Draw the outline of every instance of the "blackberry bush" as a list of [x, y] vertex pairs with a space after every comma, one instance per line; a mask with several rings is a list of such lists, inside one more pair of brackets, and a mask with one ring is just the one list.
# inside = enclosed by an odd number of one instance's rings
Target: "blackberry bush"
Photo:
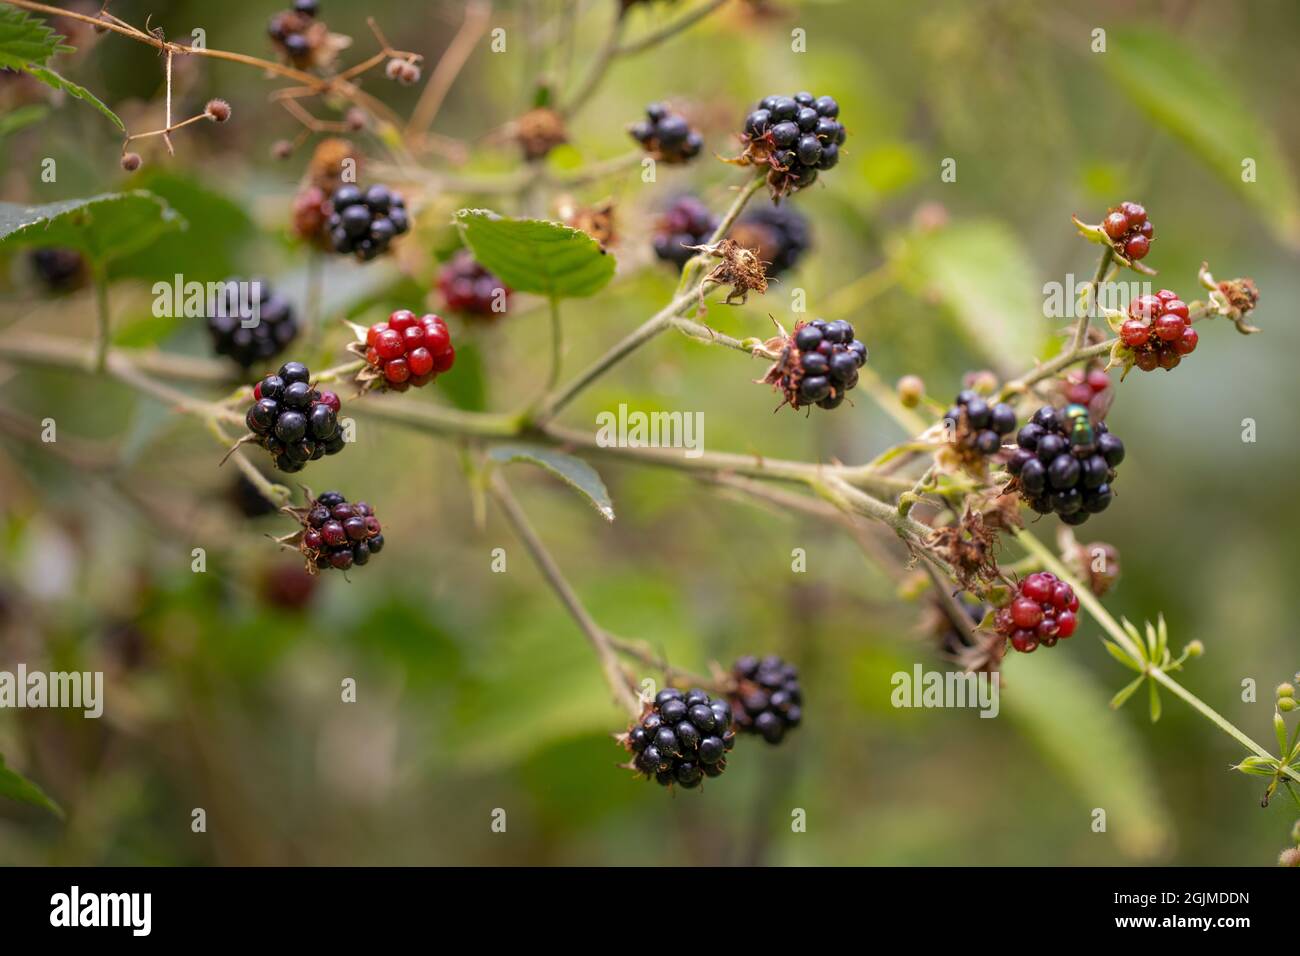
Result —
[[1111, 240], [1114, 250], [1128, 260], [1139, 261], [1148, 255], [1153, 237], [1153, 226], [1147, 217], [1147, 213], [1144, 207], [1136, 203], [1126, 201], [1109, 210], [1101, 225], [1107, 237]]
[[730, 232], [730, 236], [743, 246], [754, 250], [765, 264], [767, 277], [776, 277], [795, 268], [802, 256], [812, 248], [810, 228], [807, 218], [789, 205], [781, 206], [762, 206], [747, 210]]
[[364, 355], [368, 366], [358, 377], [359, 383], [365, 386], [404, 391], [412, 386], [421, 387], [435, 380], [438, 374], [448, 371], [454, 363], [455, 353], [447, 326], [441, 317], [431, 313], [418, 318], [409, 310], [397, 310], [392, 313], [386, 322], [377, 323], [366, 330], [364, 347], [358, 342], [352, 350]]
[[1124, 348], [1121, 355], [1126, 364], [1131, 363], [1146, 372], [1158, 368], [1171, 370], [1179, 365], [1183, 357], [1194, 351], [1198, 343], [1198, 333], [1192, 328], [1188, 306], [1173, 291], [1165, 289], [1154, 294], [1142, 295], [1130, 301], [1126, 318], [1120, 326], [1119, 337]]
[[734, 746], [736, 733], [732, 726], [732, 711], [725, 699], [712, 699], [706, 691], [696, 688], [688, 692], [668, 687], [658, 693], [652, 706], [647, 705], [641, 717], [619, 738], [633, 756], [630, 767], [666, 787], [675, 784], [688, 789], [697, 787], [705, 777], [719, 777], [727, 767], [727, 754]]
[[679, 270], [697, 253], [692, 247], [705, 244], [717, 228], [719, 219], [695, 196], [683, 196], [674, 201], [656, 222], [653, 235], [653, 246], [656, 256], [660, 259], [675, 264]]
[[311, 499], [306, 508], [284, 509], [301, 523], [303, 529], [288, 540], [296, 545], [306, 559], [306, 569], [312, 574], [331, 569], [346, 571], [354, 566], [363, 566], [384, 547], [382, 527], [370, 505], [363, 501], [350, 504], [340, 492], [330, 491]]
[[629, 134], [656, 160], [669, 164], [683, 164], [698, 156], [703, 146], [703, 139], [700, 133], [692, 129], [684, 116], [670, 111], [666, 104], [656, 103], [645, 107], [646, 118], [630, 125], [628, 129]]
[[768, 166], [768, 184], [774, 201], [816, 182], [819, 172], [833, 168], [839, 162], [839, 151], [846, 138], [846, 129], [839, 120], [839, 104], [831, 97], [801, 92], [791, 96], [768, 95], [746, 116], [742, 137], [745, 148], [737, 164]]
[[996, 612], [994, 621], [997, 633], [1009, 639], [1012, 647], [1018, 651], [1028, 653], [1040, 646], [1051, 647], [1060, 639], [1069, 638], [1075, 631], [1078, 624], [1079, 601], [1070, 585], [1047, 571], [1031, 574], [1020, 581], [1010, 602]]
[[791, 335], [777, 337], [766, 342], [767, 348], [779, 355], [762, 381], [771, 384], [783, 393], [784, 403], [795, 409], [813, 404], [824, 409], [832, 409], [841, 405], [848, 391], [857, 385], [860, 369], [869, 357], [866, 346], [856, 338], [853, 326], [844, 320], [827, 321], [816, 319], [810, 322], [797, 324]]
[[310, 371], [301, 362], [287, 362], [276, 373], [265, 377], [254, 386], [254, 404], [247, 410], [245, 421], [256, 442], [272, 454], [277, 469], [290, 473], [301, 471], [307, 462], [340, 452], [346, 444], [337, 419], [341, 406], [338, 396], [330, 391], [317, 391], [310, 383]]
[[[279, 355], [296, 337], [298, 328], [293, 309], [286, 299], [273, 291], [265, 281], [257, 280], [253, 283], [246, 283], [242, 280], [226, 280], [208, 302], [207, 326], [215, 353], [230, 358], [245, 369]], [[241, 288], [258, 288], [258, 302], [255, 309], [242, 299]]]
[[409, 223], [404, 198], [384, 185], [372, 185], [363, 192], [357, 185], [347, 184], [336, 189], [330, 200], [331, 213], [325, 224], [334, 251], [340, 254], [351, 254], [364, 261], [372, 260], [387, 250], [392, 240], [408, 231]]
[[1015, 411], [1009, 404], [999, 402], [991, 403], [974, 390], [967, 389], [958, 394], [954, 405], [944, 414], [944, 420], [950, 430], [955, 448], [964, 455], [977, 458], [992, 456], [1002, 450], [1002, 437], [1015, 430], [1017, 423]]
[[501, 280], [477, 262], [468, 250], [461, 249], [440, 269], [438, 277], [438, 288], [448, 310], [471, 316], [496, 318], [507, 313], [512, 292]]
[[759, 735], [768, 743], [774, 745], [781, 742], [788, 731], [798, 726], [802, 719], [802, 696], [797, 669], [776, 656], [762, 657], [745, 656], [733, 663], [732, 674], [735, 688], [729, 695], [734, 722], [740, 731]]
[[1071, 404], [1062, 409], [1051, 406], [1041, 407], [1019, 432], [1017, 438], [1018, 447], [1008, 462], [1008, 469], [1014, 477], [1009, 487], [1019, 491], [1032, 509], [1041, 514], [1056, 513], [1069, 525], [1083, 524], [1089, 516], [1105, 510], [1113, 498], [1112, 484], [1116, 468], [1124, 458], [1125, 450], [1122, 442], [1108, 431], [1104, 422], [1093, 422], [1085, 406]]

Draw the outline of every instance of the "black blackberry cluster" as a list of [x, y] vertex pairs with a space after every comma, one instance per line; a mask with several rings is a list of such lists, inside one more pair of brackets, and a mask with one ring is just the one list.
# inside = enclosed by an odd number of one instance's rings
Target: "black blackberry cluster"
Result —
[[404, 199], [384, 185], [373, 185], [363, 192], [357, 185], [345, 184], [334, 191], [330, 201], [332, 211], [325, 224], [334, 251], [341, 254], [354, 254], [363, 261], [372, 260], [385, 251], [394, 238], [408, 231], [409, 221]]
[[944, 414], [944, 421], [949, 424], [957, 444], [963, 449], [984, 456], [993, 455], [1001, 449], [1003, 436], [1015, 430], [1017, 421], [1014, 409], [1006, 403], [991, 404], [975, 391], [967, 389], [958, 394], [954, 405]]
[[729, 236], [745, 248], [754, 249], [765, 264], [765, 272], [770, 279], [794, 268], [803, 254], [812, 247], [810, 226], [806, 217], [788, 205], [782, 206], [763, 205], [750, 207], [733, 228]]
[[1104, 511], [1113, 497], [1112, 485], [1116, 467], [1124, 458], [1124, 444], [1107, 430], [1105, 423], [1092, 421], [1088, 410], [1083, 405], [1071, 404], [1062, 409], [1048, 405], [1040, 408], [1019, 432], [1017, 438], [1018, 448], [1008, 463], [1008, 470], [1016, 477], [1013, 483], [1033, 510], [1041, 514], [1057, 513], [1066, 524], [1075, 525], [1083, 524], [1090, 515]]
[[255, 401], [246, 414], [246, 424], [261, 445], [273, 454], [277, 469], [290, 473], [301, 471], [307, 462], [340, 452], [346, 443], [337, 418], [341, 403], [333, 392], [315, 390], [310, 383], [310, 372], [303, 363], [289, 362], [281, 366], [278, 373], [266, 376], [253, 387]]
[[860, 367], [866, 362], [868, 353], [865, 345], [855, 337], [853, 326], [845, 320], [827, 321], [817, 319], [797, 326], [787, 345], [787, 351], [769, 374], [769, 380], [778, 372], [776, 382], [793, 408], [814, 404], [824, 409], [834, 409], [842, 403], [848, 391], [857, 385]]
[[819, 171], [829, 170], [838, 163], [840, 147], [846, 139], [846, 130], [838, 120], [839, 104], [831, 97], [802, 92], [791, 96], [768, 96], [745, 118], [744, 135], [747, 146], [745, 155], [750, 162], [767, 164], [773, 169], [768, 179], [775, 197], [809, 186], [816, 180]]
[[[276, 293], [264, 281], [256, 280], [259, 301], [255, 312], [240, 294], [242, 280], [227, 280], [219, 285], [219, 290], [208, 300], [207, 323], [215, 353], [229, 357], [245, 369], [280, 354], [296, 337], [298, 328], [292, 307], [286, 299]], [[244, 325], [256, 317], [256, 324]]]
[[332, 568], [345, 571], [352, 567], [367, 564], [372, 556], [382, 550], [384, 543], [381, 526], [370, 505], [365, 502], [348, 503], [341, 493], [331, 491], [322, 494], [311, 502], [304, 517], [304, 529], [300, 547], [307, 559], [309, 571], [322, 571]]
[[74, 291], [84, 285], [88, 276], [85, 260], [81, 253], [74, 249], [53, 247], [35, 249], [30, 254], [30, 260], [33, 270], [49, 291], [57, 293], [64, 293]]
[[797, 669], [776, 656], [770, 656], [759, 659], [753, 656], [745, 656], [734, 662], [732, 672], [736, 682], [736, 690], [730, 696], [733, 718], [738, 729], [744, 732], [760, 734], [769, 744], [780, 744], [787, 731], [800, 725], [802, 698]]
[[699, 132], [692, 130], [686, 118], [679, 114], [671, 112], [665, 104], [655, 103], [645, 107], [646, 119], [632, 124], [628, 129], [630, 135], [640, 143], [642, 147], [661, 161], [670, 164], [685, 163], [699, 155], [703, 146], [703, 138]]
[[296, 66], [305, 67], [312, 65], [315, 39], [313, 28], [319, 9], [318, 0], [295, 0], [290, 9], [274, 14], [268, 24], [268, 34], [277, 49]]
[[699, 688], [684, 692], [673, 687], [659, 691], [652, 708], [626, 733], [625, 744], [633, 754], [633, 767], [663, 786], [676, 784], [689, 789], [698, 786], [705, 776], [719, 777], [727, 767], [726, 754], [733, 748], [736, 734], [732, 726], [732, 712], [726, 700], [712, 698]]
[[673, 263], [680, 269], [697, 253], [689, 247], [705, 244], [718, 226], [718, 220], [700, 200], [693, 196], [684, 196], [677, 199], [657, 221], [653, 239], [654, 251], [659, 259]]

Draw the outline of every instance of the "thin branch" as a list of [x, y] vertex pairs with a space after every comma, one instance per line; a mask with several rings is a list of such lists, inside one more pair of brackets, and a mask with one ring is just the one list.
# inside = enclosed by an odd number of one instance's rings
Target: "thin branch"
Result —
[[463, 22], [433, 70], [405, 127], [405, 137], [413, 140], [422, 138], [430, 129], [447, 95], [486, 29], [492, 12], [492, 4], [486, 0], [471, 0], [466, 6]]
[[637, 54], [653, 47], [688, 29], [722, 7], [729, 0], [709, 0], [695, 9], [681, 16], [663, 27], [636, 40], [622, 44], [615, 50], [615, 56], [628, 56]]

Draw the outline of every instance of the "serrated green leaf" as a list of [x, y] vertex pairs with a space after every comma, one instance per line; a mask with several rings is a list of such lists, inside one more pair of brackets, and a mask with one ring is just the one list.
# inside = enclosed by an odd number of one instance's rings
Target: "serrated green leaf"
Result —
[[1153, 679], [1149, 684], [1149, 710], [1150, 718], [1152, 723], [1158, 722], [1162, 713], [1162, 705], [1158, 687], [1156, 682]]
[[1109, 706], [1113, 709], [1120, 709], [1127, 701], [1140, 687], [1146, 676], [1139, 676], [1124, 687], [1111, 698]]
[[60, 819], [64, 819], [64, 813], [60, 806], [45, 794], [41, 788], [20, 774], [6, 767], [2, 756], [0, 756], [0, 797], [6, 798], [45, 809]]
[[[1128, 28], [1111, 31], [1109, 52], [1096, 59], [1119, 88], [1156, 123], [1186, 145], [1246, 201], [1279, 237], [1295, 247], [1300, 245], [1300, 198], [1287, 157], [1269, 123], [1257, 115], [1251, 101], [1235, 88], [1230, 75], [1164, 29]], [[1253, 182], [1242, 181], [1242, 160], [1255, 159], [1257, 179]]]
[[973, 221], [910, 237], [900, 249], [896, 263], [905, 279], [919, 292], [935, 291], [963, 329], [970, 343], [998, 362], [1005, 361], [1007, 355], [1038, 355], [1046, 343], [1052, 324], [1043, 314], [1043, 300], [1033, 276], [1035, 271], [1019, 238], [1005, 224], [994, 221]]
[[488, 210], [463, 209], [455, 216], [463, 238], [480, 264], [495, 274], [508, 286], [517, 291], [534, 293], [557, 299], [591, 296], [602, 289], [613, 276], [616, 266], [615, 257], [603, 251], [598, 243], [585, 233], [558, 223], [540, 220], [506, 218]]
[[1141, 664], [1135, 661], [1121, 648], [1111, 640], [1103, 638], [1103, 642], [1108, 652], [1118, 661], [1126, 667], [1135, 671], [1141, 672], [1142, 668]]
[[54, 89], [62, 91], [73, 97], [89, 104], [114, 123], [119, 131], [125, 132], [125, 126], [120, 117], [90, 91], [46, 67], [34, 66], [26, 66], [25, 71], [41, 82]]
[[145, 247], [166, 231], [188, 228], [185, 220], [163, 200], [143, 190], [78, 199], [66, 200], [36, 206], [0, 202], [0, 247], [70, 247], [82, 251], [92, 260], [102, 264]]
[[594, 468], [582, 459], [543, 446], [515, 443], [498, 445], [491, 449], [489, 456], [492, 460], [502, 463], [517, 461], [525, 461], [542, 467], [550, 471], [583, 494], [605, 519], [614, 521], [614, 509], [604, 482]]
[[43, 66], [50, 57], [60, 53], [73, 52], [75, 48], [62, 43], [63, 38], [42, 19], [35, 17], [16, 7], [5, 5], [0, 7], [0, 67], [21, 70], [32, 64]]
[[1087, 669], [1064, 655], [1014, 655], [1004, 663], [1008, 685], [1015, 690], [1001, 696], [1002, 711], [1066, 778], [1078, 793], [1080, 808], [1105, 807], [1118, 850], [1131, 857], [1148, 858], [1163, 852], [1169, 841], [1168, 813], [1159, 794], [1149, 760], [1132, 728], [1105, 707], [1105, 691]]

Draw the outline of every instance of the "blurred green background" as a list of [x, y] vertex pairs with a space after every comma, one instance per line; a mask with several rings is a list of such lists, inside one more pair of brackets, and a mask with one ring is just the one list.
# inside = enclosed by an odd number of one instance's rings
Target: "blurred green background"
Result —
[[[1227, 771], [1242, 755], [1231, 740], [1175, 700], [1152, 727], [1140, 699], [1116, 714], [1105, 703], [1126, 680], [1086, 617], [1076, 640], [1008, 663], [1002, 715], [892, 709], [890, 674], [941, 659], [920, 625], [928, 604], [908, 599], [845, 535], [796, 516], [753, 507], [674, 472], [598, 462], [619, 516], [610, 526], [559, 482], [519, 464], [509, 471], [520, 499], [594, 616], [615, 633], [646, 640], [687, 669], [749, 653], [780, 653], [802, 668], [806, 722], [779, 750], [743, 739], [725, 776], [699, 792], [667, 793], [616, 768], [620, 722], [588, 648], [496, 513], [477, 529], [456, 446], [359, 416], [357, 447], [310, 467], [307, 483], [371, 501], [390, 529], [385, 553], [346, 581], [332, 573], [304, 592], [302, 572], [265, 537], [293, 530], [284, 517], [245, 518], [232, 502], [233, 469], [201, 426], [124, 387], [85, 375], [0, 367], [0, 404], [11, 426], [0, 439], [0, 668], [105, 669], [108, 710], [99, 722], [57, 711], [0, 711], [0, 754], [65, 806], [66, 823], [16, 803], [0, 802], [0, 862], [92, 864], [715, 864], [1270, 864], [1297, 815], [1283, 796], [1261, 811], [1263, 781]], [[668, 98], [690, 110], [714, 154], [731, 155], [745, 110], [764, 95], [806, 89], [838, 97], [849, 133], [844, 162], [792, 202], [812, 219], [816, 253], [746, 307], [710, 306], [707, 321], [732, 335], [768, 335], [770, 314], [790, 325], [790, 290], [805, 289], [811, 313], [852, 321], [886, 382], [915, 371], [942, 400], [970, 369], [1024, 370], [1060, 323], [1042, 317], [1042, 284], [1091, 277], [1096, 249], [1075, 236], [1070, 214], [1096, 221], [1120, 199], [1143, 201], [1156, 227], [1158, 282], [1194, 299], [1202, 260], [1221, 278], [1253, 275], [1264, 296], [1249, 340], [1221, 321], [1205, 325], [1199, 350], [1174, 372], [1129, 375], [1108, 421], [1129, 447], [1114, 506], [1079, 534], [1120, 548], [1123, 579], [1106, 604], [1136, 622], [1165, 613], [1174, 643], [1206, 642], [1185, 683], [1262, 743], [1270, 741], [1271, 687], [1300, 667], [1288, 576], [1295, 565], [1295, 354], [1298, 227], [1294, 3], [779, 2], [756, 10], [738, 0], [669, 44], [619, 62], [549, 162], [561, 170], [620, 155], [631, 146], [623, 127], [651, 100]], [[232, 122], [179, 131], [174, 159], [148, 148], [141, 173], [122, 173], [112, 125], [71, 100], [0, 140], [5, 201], [39, 203], [139, 186], [159, 192], [191, 219], [189, 231], [132, 258], [111, 290], [118, 342], [206, 356], [202, 323], [152, 319], [150, 283], [180, 270], [199, 281], [257, 270], [304, 308], [308, 253], [288, 236], [289, 211], [310, 147], [281, 162], [269, 150], [300, 127], [266, 96], [278, 83], [236, 64], [178, 63], [178, 115], [221, 95], [235, 107]], [[731, 352], [667, 336], [648, 345], [564, 413], [575, 428], [616, 406], [705, 412], [707, 449], [862, 463], [904, 435], [865, 395], [835, 413], [776, 414], [759, 365]], [[478, 44], [433, 128], [469, 147], [462, 173], [508, 172], [519, 160], [499, 130], [531, 104], [538, 81], [574, 88], [606, 30], [615, 2], [497, 4], [490, 23], [507, 29], [503, 54]], [[650, 223], [671, 197], [693, 190], [720, 211], [742, 174], [708, 157], [643, 184], [634, 170], [575, 191], [577, 202], [617, 201], [619, 276], [598, 298], [565, 304], [566, 369], [574, 372], [667, 301], [676, 278], [647, 252]], [[454, 236], [445, 223], [465, 204], [519, 213], [515, 197], [423, 194], [421, 224], [392, 262], [325, 262], [322, 339], [298, 356], [316, 368], [340, 360], [343, 314], [368, 324], [397, 307], [420, 308]], [[410, 400], [509, 410], [541, 388], [548, 346], [544, 311], [521, 295], [511, 316], [488, 328], [450, 317], [460, 356], [453, 374]], [[140, 130], [161, 125], [161, 65], [155, 51], [110, 35], [58, 64]], [[119, 2], [113, 12], [182, 40], [201, 25], [208, 46], [270, 56], [264, 25], [276, 3]], [[374, 49], [363, 18], [373, 15], [396, 44], [436, 60], [461, 22], [460, 3], [324, 2], [321, 17], [355, 40], [347, 64]], [[49, 297], [18, 253], [5, 258], [0, 316], [7, 329], [89, 338], [94, 314], [90, 292]], [[652, 30], [692, 7], [687, 1], [632, 10], [629, 37]], [[419, 95], [374, 73], [364, 87], [404, 115]], [[57, 419], [62, 453], [20, 438], [21, 421]], [[354, 136], [367, 161], [390, 162], [383, 143]], [[191, 548], [208, 549], [208, 573], [191, 573]], [[190, 832], [193, 807], [207, 809], [207, 833]], [[507, 549], [508, 573], [490, 573], [495, 547]], [[345, 677], [357, 679], [358, 702], [339, 702]], [[1258, 181], [1241, 182], [1241, 158], [1257, 160]], [[807, 549], [807, 573], [790, 572], [794, 547]], [[791, 833], [792, 809], [807, 810], [807, 833]], [[1246, 678], [1260, 685], [1259, 704], [1240, 701]], [[1092, 832], [1092, 808], [1107, 809], [1107, 832]], [[1257, 421], [1258, 442], [1242, 443], [1242, 419]], [[57, 182], [41, 182], [43, 158], [57, 160]], [[939, 180], [944, 158], [957, 160], [956, 182]], [[807, 53], [791, 52], [793, 29], [806, 30]], [[491, 832], [494, 809], [507, 811], [507, 833]]]

